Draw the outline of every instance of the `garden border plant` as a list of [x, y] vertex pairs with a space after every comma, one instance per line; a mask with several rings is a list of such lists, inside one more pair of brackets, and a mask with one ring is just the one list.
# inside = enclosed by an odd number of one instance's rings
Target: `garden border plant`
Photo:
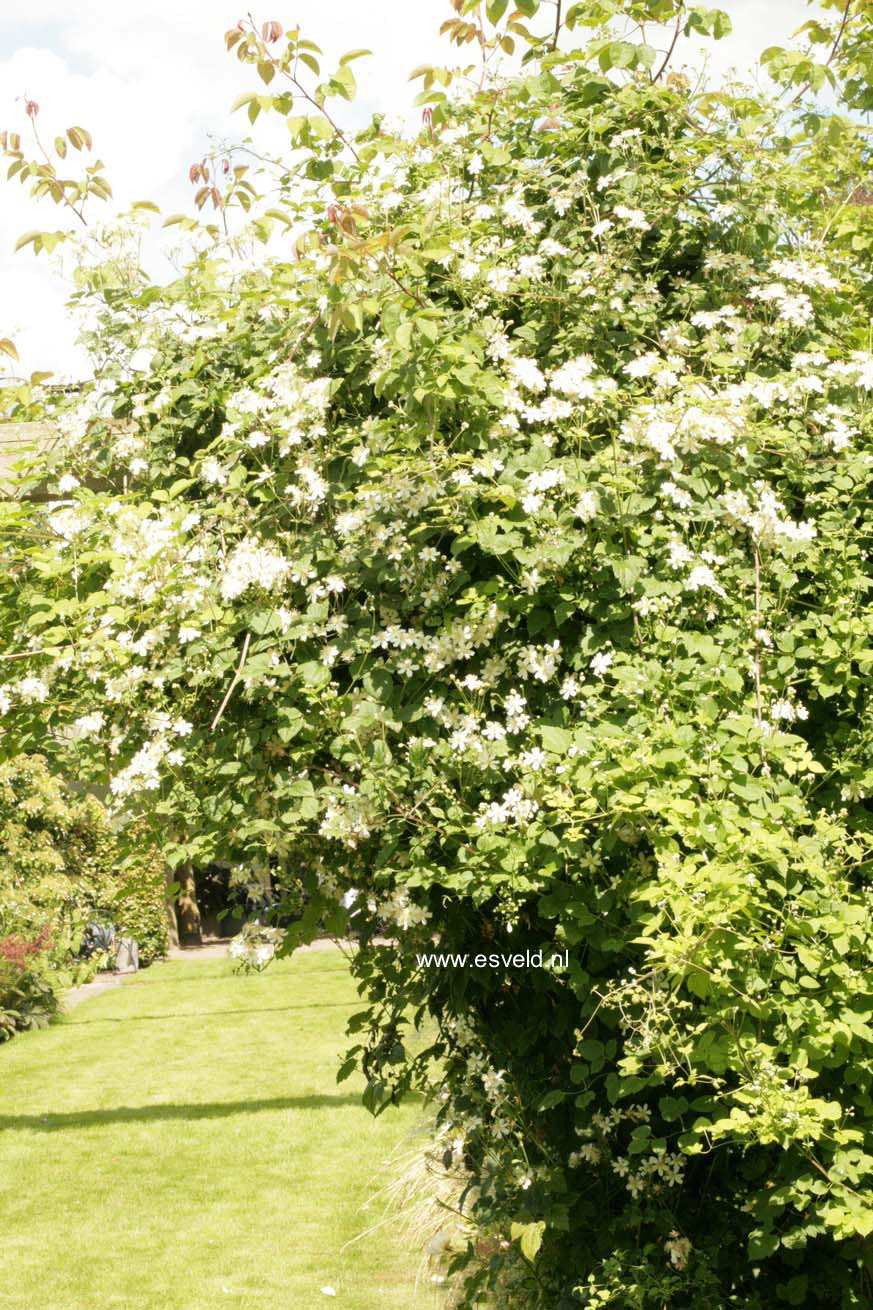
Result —
[[45, 1025], [58, 1011], [63, 990], [91, 979], [99, 966], [111, 963], [106, 950], [88, 950], [88, 926], [95, 920], [113, 920], [139, 942], [142, 961], [147, 963], [167, 952], [168, 936], [165, 874], [159, 850], [148, 842], [124, 854], [104, 806], [93, 795], [75, 796], [50, 771], [44, 756], [18, 754], [0, 764], [0, 1041], [21, 1029]]

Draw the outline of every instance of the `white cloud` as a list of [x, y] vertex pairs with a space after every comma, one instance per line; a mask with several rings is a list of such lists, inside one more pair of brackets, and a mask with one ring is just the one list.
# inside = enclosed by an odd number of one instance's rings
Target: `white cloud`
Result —
[[[0, 62], [0, 127], [27, 129], [19, 97], [26, 94], [40, 103], [38, 126], [49, 140], [72, 123], [89, 128], [120, 205], [152, 197], [167, 211], [190, 206], [187, 166], [208, 148], [209, 138], [235, 139], [249, 130], [246, 118], [228, 113], [237, 94], [253, 86], [252, 71], [225, 52], [223, 33], [238, 20], [243, 6], [223, 0], [150, 0], [149, 5], [131, 6], [112, 0], [33, 0], [12, 19], [0, 17], [0, 43], [15, 53]], [[358, 0], [297, 0], [294, 21], [324, 48], [328, 60], [353, 47], [373, 47], [375, 56], [354, 65], [360, 86], [359, 100], [351, 112], [357, 121], [372, 111], [406, 111], [418, 87], [408, 82], [408, 71], [421, 61], [462, 62], [457, 50], [438, 38], [438, 26], [450, 11], [447, 0], [380, 0], [364, 5]], [[35, 206], [22, 186], [0, 182], [3, 188], [0, 206], [0, 335], [12, 335], [18, 343], [24, 370], [51, 368], [60, 374], [79, 371], [82, 365], [72, 347], [73, 329], [63, 315], [64, 285], [44, 256], [11, 253], [16, 237], [29, 228], [62, 226], [62, 217], [45, 202]], [[765, 9], [759, 0], [720, 0], [734, 21], [735, 36], [710, 48], [714, 73], [731, 64], [747, 70], [763, 46], [783, 39], [806, 15], [799, 0], [771, 0]], [[283, 139], [277, 122], [267, 139], [280, 149]]]

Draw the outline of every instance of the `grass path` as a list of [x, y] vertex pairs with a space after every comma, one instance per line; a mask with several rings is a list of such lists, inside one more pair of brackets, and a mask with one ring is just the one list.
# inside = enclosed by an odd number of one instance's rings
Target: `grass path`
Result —
[[[379, 1207], [361, 1213], [368, 1194], [386, 1181], [385, 1159], [416, 1122], [414, 1107], [373, 1120], [359, 1103], [360, 1084], [334, 1082], [346, 1017], [356, 1002], [355, 992], [341, 955], [330, 950], [298, 956], [254, 977], [235, 976], [225, 960], [160, 964], [81, 1006], [57, 1027], [20, 1037], [0, 1049], [0, 1309], [7, 1310], [253, 1310], [433, 1310], [432, 1292], [413, 1289], [416, 1255], [405, 1250], [392, 1222], [344, 1250], [340, 1248], [379, 1217]], [[322, 1285], [335, 1288], [336, 1299], [321, 1293]]]

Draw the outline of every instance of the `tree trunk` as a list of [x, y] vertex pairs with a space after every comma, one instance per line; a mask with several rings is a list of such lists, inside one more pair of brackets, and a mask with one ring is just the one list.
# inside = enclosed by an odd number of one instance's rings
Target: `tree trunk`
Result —
[[200, 944], [202, 940], [201, 917], [197, 901], [195, 876], [192, 864], [189, 862], [180, 869], [177, 876], [180, 886], [176, 911], [179, 941], [182, 946]]
[[[174, 947], [179, 947], [179, 927], [174, 899], [169, 893], [165, 899], [170, 945]], [[165, 866], [165, 881], [168, 888], [176, 881], [170, 869]]]

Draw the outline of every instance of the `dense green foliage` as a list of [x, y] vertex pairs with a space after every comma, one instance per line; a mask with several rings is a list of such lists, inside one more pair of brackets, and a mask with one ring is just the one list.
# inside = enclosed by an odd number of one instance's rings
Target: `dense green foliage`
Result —
[[99, 885], [99, 896], [95, 898], [98, 917], [106, 918], [115, 923], [118, 935], [133, 938], [138, 944], [140, 965], [146, 965], [165, 955], [169, 945], [169, 931], [167, 907], [167, 884], [164, 861], [159, 849], [142, 827], [127, 835], [133, 847], [123, 854], [115, 837], [115, 859], [110, 876]]
[[[599, 28], [590, 47], [570, 54], [533, 40], [526, 72], [469, 89], [441, 70], [423, 69], [429, 103], [421, 132], [409, 139], [376, 121], [350, 141], [320, 110], [328, 96], [350, 94], [348, 62], [302, 107], [297, 63], [316, 62], [310, 44], [242, 26], [228, 41], [275, 89], [244, 98], [250, 112], [286, 115], [297, 153], [244, 234], [211, 243], [170, 288], [82, 275], [96, 307], [97, 384], [62, 417], [63, 453], [49, 472], [59, 503], [16, 507], [8, 536], [8, 640], [31, 658], [3, 690], [10, 737], [22, 750], [50, 728], [60, 768], [108, 784], [120, 813], [147, 815], [174, 863], [220, 857], [309, 873], [305, 932], [352, 887], [364, 944], [355, 966], [371, 1006], [356, 1022], [374, 1110], [438, 1072], [440, 1135], [470, 1176], [469, 1214], [503, 1244], [470, 1285], [498, 1280], [502, 1305], [692, 1310], [859, 1307], [870, 1303], [873, 1145], [873, 997], [869, 989], [870, 579], [872, 444], [867, 133], [806, 95], [829, 78], [859, 105], [858, 41], [869, 51], [868, 8], [857, 7], [852, 66], [769, 60], [801, 97], [792, 105], [662, 77], [647, 43], [614, 40], [604, 25], [617, 12], [723, 34], [724, 21], [672, 2], [573, 6], [567, 17]], [[423, 960], [434, 944], [451, 954], [569, 951], [569, 965], [518, 972]], [[472, 25], [486, 57], [524, 27], [478, 28], [480, 6], [460, 4], [451, 35], [465, 45]], [[250, 237], [293, 228], [296, 258], [251, 257]], [[406, 1041], [409, 1014], [435, 1020], [437, 1037], [425, 1053]], [[220, 205], [256, 203], [236, 175]], [[398, 949], [368, 944], [386, 922]]]
[[153, 844], [123, 858], [105, 808], [92, 796], [74, 797], [52, 776], [42, 756], [17, 756], [0, 765], [0, 1040], [18, 1029], [42, 1025], [57, 1012], [62, 989], [91, 977], [99, 962], [83, 960], [80, 955], [85, 927], [92, 920], [114, 921], [120, 931], [139, 940], [145, 963], [166, 952], [168, 937], [163, 864]]

